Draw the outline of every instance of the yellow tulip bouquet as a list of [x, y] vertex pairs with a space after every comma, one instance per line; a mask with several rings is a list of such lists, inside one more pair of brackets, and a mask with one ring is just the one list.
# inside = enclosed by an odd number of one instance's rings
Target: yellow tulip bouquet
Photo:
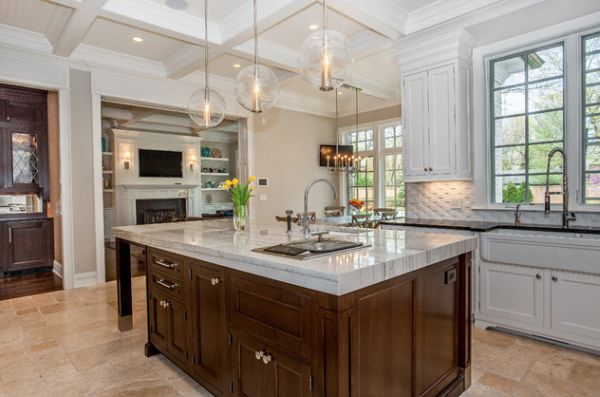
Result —
[[250, 176], [247, 183], [243, 184], [236, 178], [230, 180], [226, 180], [223, 189], [228, 190], [231, 196], [231, 199], [233, 203], [233, 221], [235, 230], [245, 230], [247, 222], [247, 205], [250, 199], [253, 195], [254, 188], [251, 184], [256, 180], [256, 176]]

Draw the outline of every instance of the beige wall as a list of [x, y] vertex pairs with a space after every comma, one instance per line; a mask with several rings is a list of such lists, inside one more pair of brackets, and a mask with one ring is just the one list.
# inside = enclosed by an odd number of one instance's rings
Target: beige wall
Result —
[[61, 195], [60, 176], [59, 136], [59, 120], [58, 93], [54, 92], [48, 92], [48, 146], [49, 168], [50, 200], [48, 204], [48, 215], [54, 219], [54, 242], [55, 260], [62, 265], [63, 264], [62, 241], [62, 218], [60, 215], [60, 199]]
[[[359, 124], [398, 118], [401, 116], [401, 108], [399, 104], [398, 106], [394, 106], [362, 113], [359, 113]], [[349, 115], [338, 118], [338, 122], [337, 124], [338, 128], [356, 125], [356, 115]]]
[[[257, 219], [272, 220], [275, 215], [284, 215], [286, 208], [298, 212], [302, 212], [304, 190], [309, 181], [318, 178], [326, 178], [337, 184], [336, 178], [324, 168], [318, 166], [319, 144], [335, 144], [335, 120], [329, 118], [276, 108], [274, 108], [254, 118], [253, 131], [253, 162], [251, 172], [258, 177], [267, 177], [270, 185], [266, 188], [258, 188], [253, 199], [253, 214]], [[324, 207], [335, 203], [330, 187], [324, 183], [313, 186], [309, 200], [309, 211], [316, 211], [322, 218]], [[260, 195], [267, 195], [267, 201], [260, 201]]]
[[93, 145], [100, 142], [93, 142], [92, 127], [92, 107], [91, 72], [70, 69], [70, 85], [71, 121], [70, 125], [71, 137], [72, 173], [72, 190], [74, 250], [74, 274], [96, 271], [96, 255], [94, 195], [93, 154]]

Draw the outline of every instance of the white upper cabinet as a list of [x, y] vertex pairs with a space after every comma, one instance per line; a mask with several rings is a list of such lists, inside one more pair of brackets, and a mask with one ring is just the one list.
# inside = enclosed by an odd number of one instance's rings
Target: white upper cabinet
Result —
[[403, 77], [402, 109], [405, 139], [404, 151], [405, 167], [405, 178], [407, 182], [445, 180], [471, 180], [471, 157], [468, 113], [467, 84], [468, 70], [459, 70], [458, 63], [435, 68], [409, 75]]
[[408, 45], [396, 55], [402, 71], [402, 111], [404, 138], [404, 173], [406, 182], [412, 182], [446, 180], [472, 180], [472, 159], [469, 113], [470, 61], [470, 36], [463, 32], [455, 32], [439, 39], [436, 43], [429, 42], [423, 47], [416, 47]]

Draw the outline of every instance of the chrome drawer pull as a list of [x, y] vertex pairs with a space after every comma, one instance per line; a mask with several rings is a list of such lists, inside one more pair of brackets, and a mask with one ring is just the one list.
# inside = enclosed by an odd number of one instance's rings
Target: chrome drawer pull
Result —
[[269, 354], [265, 354], [262, 358], [263, 363], [265, 364], [269, 364], [272, 360], [272, 356]]
[[211, 285], [215, 286], [219, 284], [221, 283], [219, 282], [221, 282], [219, 278], [211, 278]]
[[155, 265], [156, 264], [169, 269], [173, 269], [179, 265], [177, 263], [165, 261], [164, 259], [158, 259], [156, 260], [155, 261]]
[[175, 288], [179, 285], [176, 283], [169, 283], [164, 281], [166, 280], [162, 279], [158, 279], [160, 280], [156, 280], [156, 283], [170, 290]]
[[265, 355], [263, 351], [258, 351], [255, 353], [255, 357], [257, 360], [261, 360]]

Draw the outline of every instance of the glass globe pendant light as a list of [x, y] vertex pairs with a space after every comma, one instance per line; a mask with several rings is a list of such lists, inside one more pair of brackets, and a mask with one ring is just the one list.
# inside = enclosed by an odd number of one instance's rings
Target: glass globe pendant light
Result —
[[260, 113], [266, 110], [275, 104], [279, 97], [280, 91], [280, 85], [276, 74], [269, 68], [258, 63], [258, 42], [257, 19], [257, 9], [256, 0], [253, 0], [253, 10], [254, 50], [254, 64], [246, 67], [240, 71], [236, 79], [236, 85], [235, 87], [236, 97], [241, 106], [254, 113]]
[[323, 0], [323, 29], [317, 31], [311, 34], [303, 43], [299, 59], [299, 67], [306, 80], [312, 85], [317, 87], [323, 91], [330, 91], [340, 87], [347, 79], [351, 71], [351, 65], [353, 61], [350, 45], [348, 39], [341, 33], [334, 30], [328, 29], [327, 6], [327, 0]]
[[204, 61], [205, 83], [204, 88], [194, 92], [190, 98], [187, 110], [190, 118], [198, 125], [205, 128], [211, 128], [220, 124], [224, 120], [226, 106], [224, 98], [215, 90], [210, 89], [208, 82], [208, 0], [205, 0], [204, 17], [205, 26], [204, 27]]

